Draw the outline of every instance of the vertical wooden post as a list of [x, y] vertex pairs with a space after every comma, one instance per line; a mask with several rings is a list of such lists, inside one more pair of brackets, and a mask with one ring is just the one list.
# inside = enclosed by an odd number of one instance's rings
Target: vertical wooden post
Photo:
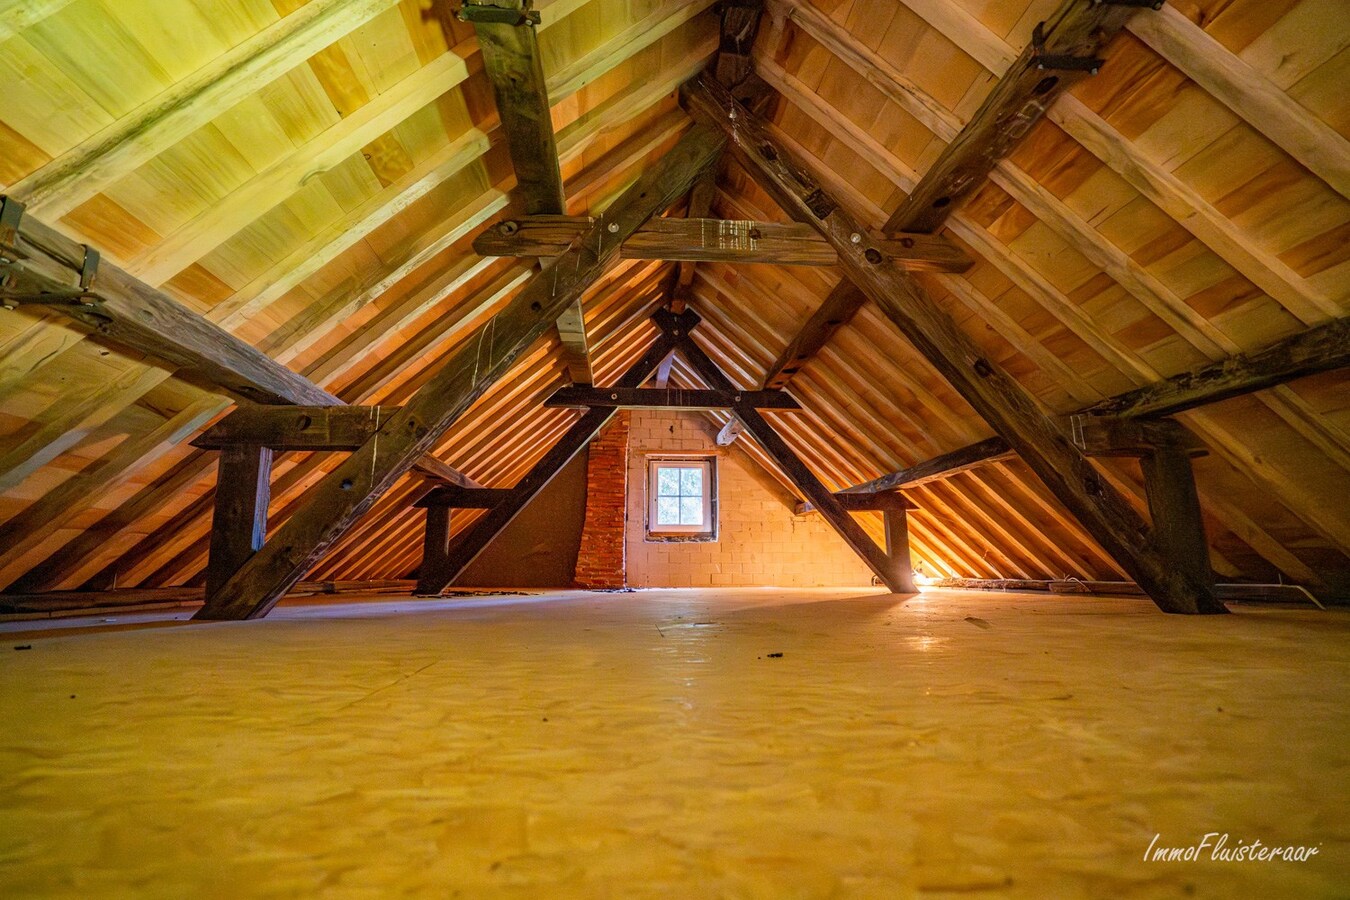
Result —
[[423, 558], [419, 570], [418, 583], [414, 591], [414, 595], [438, 594], [448, 581], [444, 574], [449, 568], [449, 546], [451, 519], [451, 507], [447, 505], [432, 505], [426, 507], [424, 550]]
[[893, 569], [893, 579], [900, 586], [896, 593], [915, 593], [917, 589], [914, 583], [907, 525], [907, 510], [900, 508], [883, 510], [886, 550]]
[[270, 478], [273, 449], [257, 445], [245, 444], [222, 448], [218, 471], [206, 580], [206, 596], [209, 600], [237, 569], [249, 560], [263, 545], [266, 536], [268, 507], [270, 499]]
[[1153, 537], [1167, 564], [1203, 583], [1212, 585], [1213, 578], [1203, 520], [1191, 462], [1186, 449], [1159, 448], [1140, 458], [1147, 500], [1153, 527]]

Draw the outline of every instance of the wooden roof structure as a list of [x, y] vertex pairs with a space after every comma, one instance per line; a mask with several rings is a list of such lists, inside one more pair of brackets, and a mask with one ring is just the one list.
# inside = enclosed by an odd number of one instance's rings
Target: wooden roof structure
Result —
[[[407, 579], [422, 562], [424, 514], [413, 505], [434, 484], [511, 487], [584, 415], [543, 401], [567, 383], [613, 384], [659, 340], [655, 311], [685, 304], [702, 318], [693, 342], [739, 389], [786, 388], [803, 412], [770, 417], [776, 431], [829, 490], [905, 489], [913, 561], [932, 578], [1148, 580], [1125, 556], [1152, 554], [1142, 467], [1128, 458], [1085, 458], [1070, 419], [1173, 415], [1208, 452], [1193, 463], [1212, 567], [1220, 581], [1297, 582], [1323, 597], [1350, 596], [1350, 149], [1350, 17], [1325, 0], [1172, 0], [1158, 9], [1125, 0], [767, 0], [556, 0], [481, 0], [462, 17], [444, 0], [0, 0], [0, 254], [6, 259], [0, 327], [0, 590], [8, 594], [204, 585], [220, 454], [191, 442], [240, 403], [404, 409], [374, 426], [412, 429], [379, 484], [342, 474], [395, 452], [276, 451], [266, 529], [300, 535], [325, 490], [346, 490], [342, 525], [271, 550], [312, 581]], [[410, 410], [448, 385], [460, 391], [439, 432]], [[515, 321], [525, 343], [478, 366], [473, 349]], [[661, 386], [716, 387], [680, 355], [656, 375]], [[752, 439], [735, 445], [801, 501], [803, 495]], [[972, 374], [933, 361], [946, 348], [967, 354]], [[912, 320], [911, 284], [938, 317]], [[729, 443], [737, 437], [727, 410], [708, 410]], [[858, 519], [878, 539], [880, 515]]]

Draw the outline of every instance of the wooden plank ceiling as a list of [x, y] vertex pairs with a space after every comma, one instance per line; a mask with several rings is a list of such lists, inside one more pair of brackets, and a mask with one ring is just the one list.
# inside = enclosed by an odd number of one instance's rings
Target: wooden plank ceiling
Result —
[[[472, 26], [457, 21], [441, 0], [0, 0], [0, 184], [38, 216], [349, 403], [400, 405], [528, 280], [531, 260], [477, 256], [473, 238], [511, 214], [514, 178]], [[1321, 0], [1176, 0], [1159, 12], [1141, 11], [1103, 53], [1107, 65], [1069, 90], [947, 221], [943, 233], [976, 262], [962, 274], [919, 272], [916, 277], [977, 344], [1053, 412], [1064, 413], [1350, 314], [1350, 19]], [[233, 401], [77, 330], [61, 313], [27, 305], [0, 313], [0, 588], [15, 591], [199, 584], [204, 574], [217, 454], [188, 444]], [[767, 110], [776, 138], [799, 154], [854, 216], [878, 231], [978, 107], [1058, 0], [770, 0], [753, 53], [756, 71], [777, 93]], [[1342, 369], [1179, 415], [1212, 451], [1195, 466], [1219, 578], [1287, 579], [1350, 591], [1350, 379]], [[556, 0], [540, 3], [539, 36], [569, 215], [597, 214], [691, 126], [673, 91], [713, 57], [718, 35], [712, 0]], [[865, 304], [789, 380], [806, 413], [772, 418], [788, 442], [829, 486], [842, 489], [991, 436], [988, 428], [872, 304]], [[928, 576], [1119, 579], [1121, 573], [1020, 461], [1004, 459], [910, 489], [913, 556]], [[702, 262], [684, 268], [688, 301], [704, 319], [695, 339], [741, 387], [757, 388], [839, 280], [838, 268]], [[543, 339], [447, 433], [434, 455], [487, 486], [511, 486], [579, 415], [541, 402], [567, 379], [557, 333]], [[597, 385], [613, 382], [655, 339], [648, 317], [669, 297], [672, 263], [626, 258], [582, 299]], [[421, 557], [421, 513], [409, 506], [422, 481], [407, 476], [310, 573], [312, 580], [408, 577]], [[734, 162], [724, 165], [709, 216], [775, 222], [789, 220]], [[284, 522], [335, 456], [279, 453], [272, 494], [271, 527]], [[1107, 476], [1144, 510], [1138, 465], [1109, 459]], [[703, 386], [680, 361], [667, 374], [672, 385]]]

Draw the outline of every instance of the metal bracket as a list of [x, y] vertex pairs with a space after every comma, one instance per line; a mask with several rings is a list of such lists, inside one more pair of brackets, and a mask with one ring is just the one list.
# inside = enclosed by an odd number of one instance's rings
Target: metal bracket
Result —
[[457, 12], [457, 18], [461, 21], [477, 24], [502, 24], [516, 26], [538, 26], [541, 21], [540, 13], [530, 8], [530, 3], [526, 2], [521, 10], [465, 3]]
[[26, 206], [11, 196], [0, 195], [0, 254], [4, 254], [5, 258], [21, 255], [18, 248], [20, 223]]
[[1045, 36], [1043, 30], [1044, 22], [1038, 22], [1032, 32], [1032, 58], [1039, 70], [1086, 71], [1095, 76], [1104, 64], [1104, 60], [1094, 57], [1081, 57], [1064, 54], [1049, 54], [1045, 52]]

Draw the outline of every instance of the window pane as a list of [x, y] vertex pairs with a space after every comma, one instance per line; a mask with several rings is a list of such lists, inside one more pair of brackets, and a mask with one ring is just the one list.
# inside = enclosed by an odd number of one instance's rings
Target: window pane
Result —
[[679, 496], [679, 476], [680, 470], [672, 467], [658, 467], [657, 477], [658, 481], [658, 496]]
[[701, 497], [703, 489], [702, 484], [702, 468], [687, 468], [680, 470], [680, 495], [687, 497]]
[[703, 525], [703, 501], [701, 497], [684, 497], [680, 499], [679, 524], [683, 525], [698, 526]]
[[669, 497], [658, 497], [657, 525], [680, 525], [680, 502], [677, 498]]

